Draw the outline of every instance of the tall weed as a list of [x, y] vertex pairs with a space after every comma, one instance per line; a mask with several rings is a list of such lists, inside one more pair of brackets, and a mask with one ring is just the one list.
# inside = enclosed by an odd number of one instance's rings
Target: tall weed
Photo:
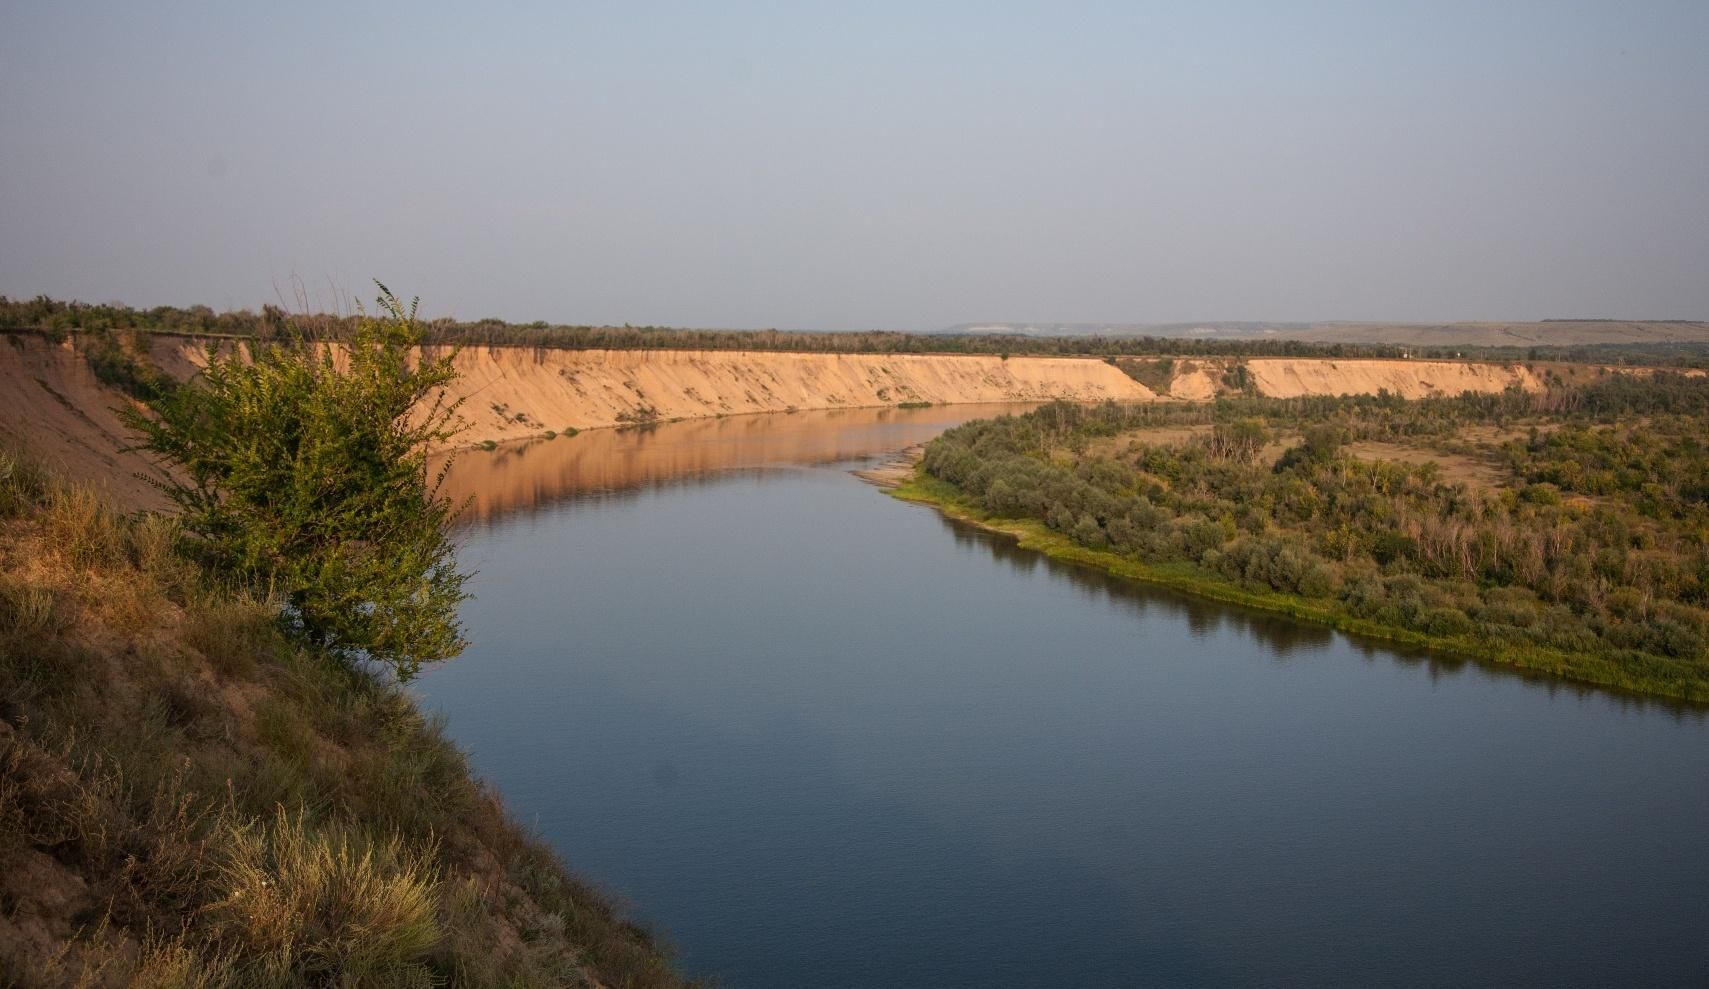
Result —
[[217, 880], [222, 892], [210, 910], [222, 944], [267, 978], [293, 983], [375, 986], [430, 986], [433, 981], [425, 958], [440, 938], [436, 907], [438, 878], [434, 870], [396, 835], [374, 842], [337, 826], [312, 827], [301, 814], [292, 815], [280, 810], [269, 825], [230, 826], [219, 837], [224, 854]]

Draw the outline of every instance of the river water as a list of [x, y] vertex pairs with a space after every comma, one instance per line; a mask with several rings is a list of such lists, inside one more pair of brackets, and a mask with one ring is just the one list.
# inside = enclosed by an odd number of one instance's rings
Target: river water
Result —
[[1059, 564], [885, 495], [848, 473], [861, 459], [923, 439], [977, 408], [750, 417], [581, 436], [464, 457], [451, 483], [477, 499], [462, 558], [479, 571], [465, 615], [473, 644], [461, 659], [425, 674], [418, 689], [523, 821], [537, 827], [579, 873], [620, 896], [639, 920], [665, 933], [688, 972], [744, 987], [1709, 985], [1709, 723], [1703, 712], [1363, 643], [1315, 627], [1194, 601]]

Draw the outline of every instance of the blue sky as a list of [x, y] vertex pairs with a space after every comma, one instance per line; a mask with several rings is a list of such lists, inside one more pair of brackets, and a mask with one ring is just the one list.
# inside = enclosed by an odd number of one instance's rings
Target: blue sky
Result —
[[927, 328], [980, 320], [1147, 322], [1210, 319], [1519, 319], [1558, 316], [1709, 317], [1709, 3], [682, 4], [295, 5], [13, 2], [0, 9], [0, 294], [258, 307], [300, 280], [322, 306], [380, 277], [436, 315], [714, 326]]

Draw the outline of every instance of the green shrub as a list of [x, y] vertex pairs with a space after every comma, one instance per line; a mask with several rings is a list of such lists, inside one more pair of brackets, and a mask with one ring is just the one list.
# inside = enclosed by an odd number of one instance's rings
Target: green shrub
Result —
[[104, 330], [82, 337], [78, 342], [79, 349], [95, 377], [103, 383], [116, 388], [136, 398], [147, 400], [160, 399], [175, 389], [177, 383], [147, 359], [144, 348], [129, 349], [113, 332]]
[[1459, 609], [1450, 607], [1428, 609], [1419, 619], [1419, 626], [1430, 635], [1446, 637], [1463, 635], [1471, 631], [1474, 626], [1470, 618]]
[[461, 429], [456, 403], [447, 403], [444, 388], [454, 379], [453, 354], [416, 360], [411, 349], [422, 340], [413, 304], [407, 309], [381, 285], [380, 315], [361, 317], [342, 357], [302, 340], [252, 344], [247, 351], [208, 349], [206, 368], [193, 384], [150, 403], [153, 416], [131, 409], [123, 414], [144, 448], [178, 469], [165, 491], [177, 503], [185, 531], [210, 565], [245, 582], [277, 588], [285, 600], [291, 627], [313, 644], [349, 660], [368, 658], [387, 664], [406, 679], [424, 663], [455, 656], [463, 647], [455, 608], [465, 597], [447, 531], [456, 508], [438, 493], [443, 474], [429, 475], [426, 448], [452, 438]]
[[1167, 392], [1177, 370], [1174, 359], [1165, 357], [1151, 360], [1138, 359], [1110, 360], [1113, 364], [1131, 378], [1154, 393], [1163, 394]]
[[1339, 585], [1339, 578], [1333, 566], [1321, 560], [1314, 560], [1306, 565], [1298, 580], [1297, 591], [1303, 596], [1315, 598], [1326, 598], [1335, 596]]

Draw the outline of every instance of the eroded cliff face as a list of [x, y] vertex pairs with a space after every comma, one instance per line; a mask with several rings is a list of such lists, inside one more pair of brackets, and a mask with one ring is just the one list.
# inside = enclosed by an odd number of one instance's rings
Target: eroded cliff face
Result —
[[[1149, 401], [1161, 398], [1203, 402], [1233, 390], [1240, 365], [1258, 394], [1271, 397], [1389, 393], [1412, 399], [1472, 392], [1497, 393], [1511, 387], [1537, 392], [1546, 387], [1541, 373], [1524, 364], [1445, 361], [1289, 358], [1178, 360], [1162, 396], [1104, 360], [1093, 358], [824, 354], [718, 351], [580, 351], [506, 347], [463, 349], [456, 362], [461, 376], [454, 389], [472, 426], [464, 442], [505, 441], [572, 427], [583, 429], [642, 422], [794, 410], [882, 407], [914, 402], [945, 404], [1049, 401]], [[156, 343], [155, 361], [179, 378], [192, 374], [203, 353], [194, 341], [168, 339]]]
[[[717, 351], [581, 351], [507, 347], [472, 347], [459, 352], [454, 392], [471, 427], [458, 440], [467, 445], [538, 437], [549, 431], [783, 411], [892, 407], [909, 403], [945, 404], [1080, 401], [1211, 400], [1245, 380], [1260, 394], [1279, 397], [1376, 393], [1379, 389], [1408, 398], [1545, 387], [1544, 372], [1527, 365], [1432, 361], [1311, 359], [1307, 358], [1187, 359], [1177, 361], [1161, 396], [1107, 361], [1093, 358], [830, 354]], [[158, 493], [134, 475], [149, 468], [138, 454], [123, 452], [127, 434], [112, 411], [130, 399], [99, 382], [72, 345], [19, 334], [0, 341], [0, 429], [72, 477], [92, 479], [132, 506], [158, 504]], [[206, 357], [202, 341], [158, 335], [151, 340], [151, 358], [162, 370], [182, 380], [193, 376]], [[1560, 365], [1553, 373], [1573, 379], [1607, 372], [1587, 365]]]
[[131, 403], [126, 395], [99, 382], [82, 356], [68, 343], [58, 345], [36, 336], [8, 335], [0, 339], [0, 436], [29, 452], [66, 477], [92, 484], [110, 494], [118, 503], [134, 507], [164, 507], [166, 499], [138, 474], [158, 476], [139, 453], [125, 451], [129, 437], [115, 410]]
[[[1115, 367], [1099, 359], [936, 355], [815, 354], [727, 351], [583, 351], [506, 347], [473, 347], [462, 350], [455, 361], [460, 376], [452, 390], [471, 426], [460, 442], [503, 441], [541, 435], [545, 431], [769, 412], [896, 406], [906, 403], [958, 404], [1049, 401], [1148, 401], [1157, 396]], [[154, 346], [154, 360], [175, 377], [188, 377], [204, 357], [201, 345], [186, 339], [160, 339]]]
[[1465, 392], [1499, 393], [1514, 385], [1526, 391], [1543, 391], [1543, 378], [1524, 365], [1439, 361], [1387, 360], [1346, 360], [1255, 358], [1244, 361], [1248, 374], [1261, 395], [1284, 398], [1317, 395], [1374, 394], [1381, 390], [1409, 399], [1458, 395]]

